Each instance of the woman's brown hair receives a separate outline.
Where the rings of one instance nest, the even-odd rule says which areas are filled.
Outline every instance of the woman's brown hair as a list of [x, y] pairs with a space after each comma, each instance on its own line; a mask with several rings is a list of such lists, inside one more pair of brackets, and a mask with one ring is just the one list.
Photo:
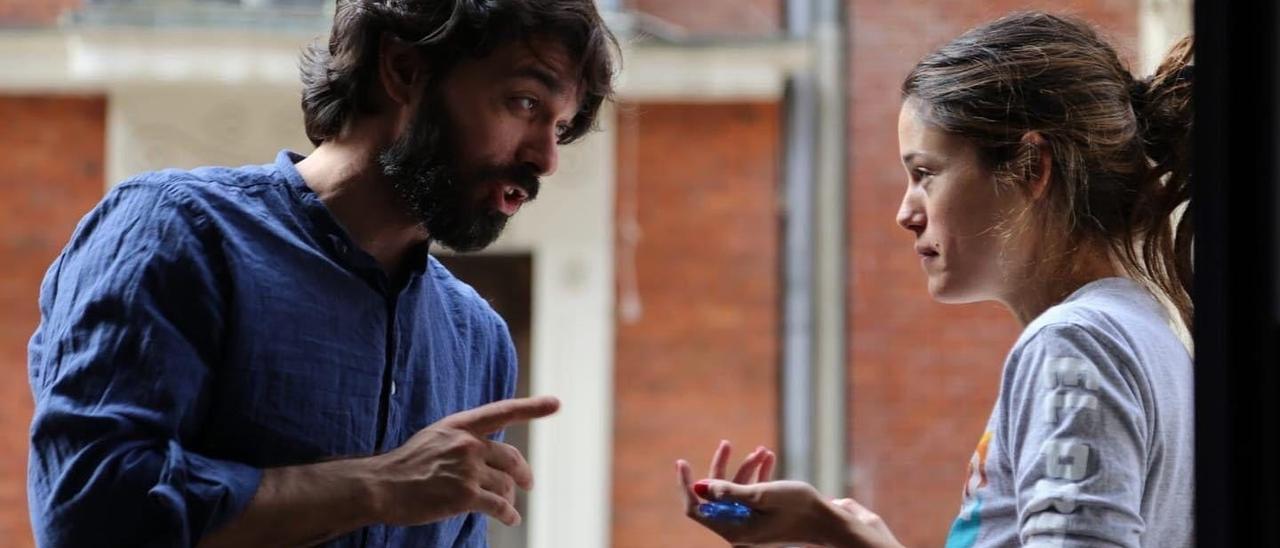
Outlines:
[[[1170, 300], [1188, 327], [1192, 319], [1191, 215], [1177, 215], [1190, 196], [1192, 38], [1181, 39], [1151, 77], [1136, 79], [1107, 42], [1088, 23], [1072, 18], [1037, 12], [1016, 13], [971, 30], [925, 57], [911, 72], [902, 85], [903, 97], [912, 101], [928, 124], [974, 142], [1002, 188], [1017, 188], [1031, 195], [1028, 183], [1038, 176], [1042, 149], [1051, 155], [1049, 184], [1024, 213], [1009, 221], [1005, 233], [1029, 229], [1039, 236], [1039, 249], [1033, 274], [1042, 278], [1070, 273], [1078, 250], [1099, 245], [1107, 247], [1126, 274], [1154, 288]], [[1033, 131], [1045, 140], [1041, 145], [1024, 138]]]

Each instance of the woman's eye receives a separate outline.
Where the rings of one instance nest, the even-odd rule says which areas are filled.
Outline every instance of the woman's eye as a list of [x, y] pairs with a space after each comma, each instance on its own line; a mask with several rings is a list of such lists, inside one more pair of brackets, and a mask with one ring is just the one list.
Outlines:
[[569, 129], [568, 125], [561, 124], [556, 126], [556, 130], [555, 134], [557, 138], [563, 137], [568, 133]]

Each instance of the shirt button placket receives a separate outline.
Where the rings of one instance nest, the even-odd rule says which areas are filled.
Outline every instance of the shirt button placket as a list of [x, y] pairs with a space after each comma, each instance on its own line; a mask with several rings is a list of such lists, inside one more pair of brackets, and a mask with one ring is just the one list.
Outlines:
[[400, 427], [401, 423], [400, 408], [397, 397], [398, 385], [396, 378], [398, 374], [401, 357], [399, 349], [403, 347], [401, 340], [403, 334], [399, 322], [399, 302], [394, 309], [395, 315], [392, 319], [394, 347], [391, 352], [388, 367], [388, 373], [391, 377], [388, 387], [387, 422], [385, 426], [390, 447], [399, 446], [394, 440], [400, 439], [401, 434]]

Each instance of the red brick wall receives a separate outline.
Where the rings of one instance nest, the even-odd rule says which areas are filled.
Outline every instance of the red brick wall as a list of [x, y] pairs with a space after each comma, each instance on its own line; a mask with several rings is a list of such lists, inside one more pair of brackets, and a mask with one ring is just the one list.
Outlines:
[[0, 159], [0, 272], [0, 545], [14, 548], [32, 545], [26, 499], [27, 434], [31, 415], [32, 401], [26, 373], [26, 345], [39, 320], [37, 305], [38, 287], [46, 269], [69, 238], [77, 221], [102, 197], [106, 99], [99, 97], [0, 97]]
[[661, 19], [696, 35], [734, 35], [741, 36], [766, 35], [779, 32], [783, 26], [783, 0], [630, 0], [625, 3], [626, 7]]
[[900, 83], [919, 57], [970, 27], [1015, 9], [1069, 10], [1099, 24], [1115, 38], [1128, 59], [1136, 59], [1138, 0], [1017, 1], [907, 0], [899, 1], [849, 0], [848, 5], [850, 53], [850, 261], [849, 265], [850, 447], [852, 494], [882, 515], [907, 546], [940, 546], [958, 509], [966, 464], [983, 429], [995, 395], [1001, 363], [1019, 328], [1006, 311], [994, 305], [947, 306], [933, 303], [926, 292], [925, 278], [912, 251], [912, 237], [894, 224], [894, 217], [906, 180], [898, 159], [896, 128]]
[[84, 0], [0, 0], [0, 28], [5, 27], [45, 26], [55, 24], [59, 15], [65, 10], [81, 6]]
[[[675, 479], [675, 459], [690, 459], [699, 475], [706, 469], [713, 446], [724, 437], [737, 446], [734, 463], [757, 445], [777, 446], [778, 304], [778, 205], [780, 108], [774, 104], [642, 104], [621, 107], [618, 148], [618, 222], [621, 235], [632, 210], [642, 235], [634, 254], [636, 286], [644, 314], [633, 324], [621, 318], [617, 328], [612, 504], [612, 545], [616, 547], [723, 547], [723, 542], [684, 518]], [[630, 260], [625, 242], [618, 242], [619, 299], [627, 294]]]

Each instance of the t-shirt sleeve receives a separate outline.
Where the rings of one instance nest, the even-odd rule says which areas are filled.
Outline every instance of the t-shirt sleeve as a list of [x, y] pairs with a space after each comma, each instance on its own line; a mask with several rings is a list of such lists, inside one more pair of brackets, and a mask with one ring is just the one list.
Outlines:
[[1140, 511], [1150, 437], [1148, 422], [1131, 360], [1115, 343], [1093, 334], [1080, 325], [1060, 324], [1046, 327], [1023, 345], [1006, 377], [1000, 404], [1007, 419], [1003, 438], [1013, 469], [1018, 512], [1019, 536], [1024, 546], [1139, 546], [1144, 524]]
[[81, 224], [69, 244], [47, 273], [40, 295], [41, 323], [30, 343], [29, 372], [35, 403], [30, 442], [29, 497], [34, 535], [41, 546], [186, 546], [242, 511], [259, 486], [261, 471], [245, 464], [212, 458], [191, 450], [189, 441], [197, 437], [203, 420], [211, 364], [218, 360], [222, 332], [223, 293], [208, 244], [199, 238], [199, 219], [161, 184], [123, 185], [112, 192]]

